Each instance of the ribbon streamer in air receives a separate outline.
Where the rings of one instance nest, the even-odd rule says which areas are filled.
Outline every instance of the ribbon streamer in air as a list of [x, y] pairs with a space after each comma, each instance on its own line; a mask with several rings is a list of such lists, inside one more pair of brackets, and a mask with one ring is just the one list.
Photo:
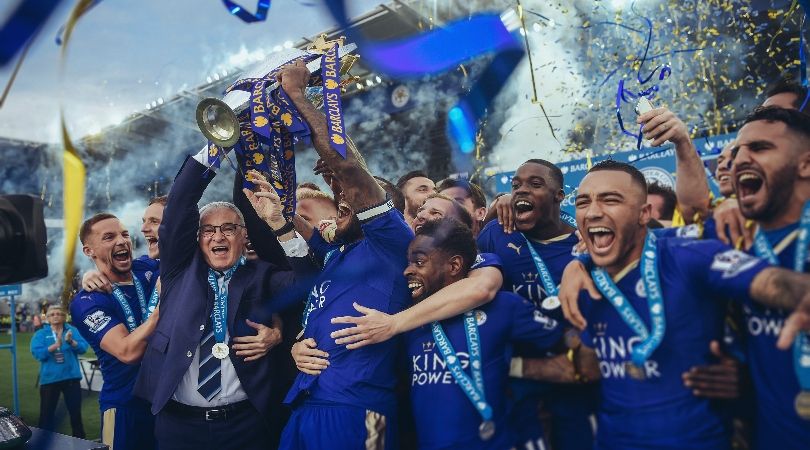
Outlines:
[[[85, 194], [85, 167], [76, 149], [73, 145], [65, 123], [64, 111], [60, 108], [60, 123], [64, 149], [63, 158], [64, 163], [63, 172], [63, 195], [65, 252], [64, 257], [64, 272], [63, 301], [67, 301], [72, 286], [74, 254], [80, 225], [83, 218]], [[65, 26], [63, 44], [61, 51], [60, 65], [61, 76], [64, 76], [68, 44], [76, 23], [81, 16], [90, 9], [94, 0], [78, 0], [71, 13]]]
[[454, 69], [460, 64], [487, 53], [495, 53], [493, 60], [467, 94], [459, 99], [458, 103], [449, 110], [446, 130], [451, 142], [457, 145], [462, 152], [469, 153], [475, 149], [475, 139], [479, 121], [485, 114], [487, 107], [498, 93], [525, 54], [525, 49], [519, 39], [508, 31], [498, 14], [476, 14], [469, 18], [452, 22], [441, 28], [437, 28], [408, 38], [389, 41], [372, 41], [366, 38], [354, 27], [349, 26], [344, 1], [335, 0], [325, 2], [338, 23], [363, 52], [364, 60], [377, 71], [395, 78], [417, 78]]
[[17, 6], [6, 21], [0, 28], [0, 67], [4, 65], [9, 61], [32, 39], [39, 29], [51, 15], [61, 0], [28, 0], [19, 2]]
[[259, 0], [257, 4], [256, 13], [252, 14], [235, 2], [228, 0], [222, 0], [225, 6], [231, 14], [239, 18], [246, 23], [250, 23], [263, 21], [267, 18], [267, 13], [270, 7], [271, 1], [269, 0]]

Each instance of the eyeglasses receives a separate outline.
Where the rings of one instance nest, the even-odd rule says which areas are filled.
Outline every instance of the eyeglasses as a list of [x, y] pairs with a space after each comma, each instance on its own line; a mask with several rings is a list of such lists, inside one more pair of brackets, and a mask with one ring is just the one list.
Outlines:
[[235, 235], [237, 231], [240, 227], [245, 228], [241, 225], [232, 223], [225, 223], [219, 226], [208, 225], [204, 225], [200, 227], [200, 233], [202, 237], [206, 238], [210, 238], [215, 234], [217, 229], [220, 229], [221, 233], [225, 236], [230, 237]]

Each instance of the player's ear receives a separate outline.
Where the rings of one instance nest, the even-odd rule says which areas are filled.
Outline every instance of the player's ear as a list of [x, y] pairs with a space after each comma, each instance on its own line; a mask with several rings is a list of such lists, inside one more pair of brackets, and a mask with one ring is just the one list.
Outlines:
[[652, 218], [652, 205], [646, 201], [642, 206], [641, 210], [639, 214], [639, 225], [646, 227]]
[[82, 250], [85, 255], [92, 259], [94, 257], [94, 253], [92, 249], [88, 246], [87, 245], [83, 245]]
[[797, 167], [798, 175], [799, 179], [806, 179], [810, 178], [810, 151], [804, 150], [799, 156]]
[[447, 263], [449, 267], [449, 274], [454, 277], [460, 274], [463, 269], [463, 258], [459, 255], [455, 255], [448, 259]]
[[565, 193], [563, 188], [561, 186], [561, 188], [557, 190], [555, 194], [554, 199], [556, 203], [561, 203], [565, 198]]

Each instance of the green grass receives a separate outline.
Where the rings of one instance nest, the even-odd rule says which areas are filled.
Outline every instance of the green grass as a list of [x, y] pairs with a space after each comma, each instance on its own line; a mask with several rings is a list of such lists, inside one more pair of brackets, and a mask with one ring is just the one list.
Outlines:
[[[17, 333], [17, 359], [20, 412], [25, 423], [32, 426], [37, 426], [39, 415], [39, 389], [36, 384], [40, 363], [33, 358], [30, 352], [30, 343], [33, 333]], [[82, 418], [87, 439], [92, 440], [100, 439], [100, 417], [98, 399], [98, 393], [82, 390]], [[0, 351], [0, 404], [13, 411], [13, 399], [11, 377], [11, 352], [6, 349]], [[62, 398], [57, 409], [57, 416], [63, 418], [58, 431], [69, 436], [71, 432], [69, 420]], [[10, 335], [4, 330], [0, 336], [0, 344], [10, 344]], [[93, 356], [92, 349], [88, 349], [87, 353], [82, 356]]]

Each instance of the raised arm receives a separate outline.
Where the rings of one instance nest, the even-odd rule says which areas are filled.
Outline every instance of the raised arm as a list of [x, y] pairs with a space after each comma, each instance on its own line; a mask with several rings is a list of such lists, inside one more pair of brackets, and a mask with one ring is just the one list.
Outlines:
[[169, 194], [159, 232], [160, 234], [159, 244], [161, 259], [161, 275], [164, 279], [168, 279], [181, 272], [190, 261], [198, 245], [197, 238], [200, 217], [197, 205], [201, 198], [205, 189], [216, 174], [193, 158], [188, 157], [176, 176]]
[[326, 119], [323, 113], [314, 107], [304, 94], [310, 74], [303, 63], [299, 61], [284, 68], [279, 75], [282, 87], [296, 107], [301, 116], [309, 125], [313, 144], [320, 157], [332, 170], [343, 190], [343, 198], [352, 208], [356, 212], [366, 208], [380, 204], [385, 200], [385, 193], [370, 173], [351, 139], [347, 138], [347, 154], [345, 159], [332, 149]]
[[710, 192], [703, 164], [690, 137], [686, 126], [676, 115], [662, 106], [639, 116], [637, 121], [644, 124], [643, 132], [646, 138], [653, 138], [652, 147], [662, 146], [667, 140], [675, 144], [676, 160], [676, 181], [675, 188], [678, 204], [684, 219], [687, 223], [691, 223], [695, 214], [699, 213], [702, 218], [708, 216], [710, 203]]

